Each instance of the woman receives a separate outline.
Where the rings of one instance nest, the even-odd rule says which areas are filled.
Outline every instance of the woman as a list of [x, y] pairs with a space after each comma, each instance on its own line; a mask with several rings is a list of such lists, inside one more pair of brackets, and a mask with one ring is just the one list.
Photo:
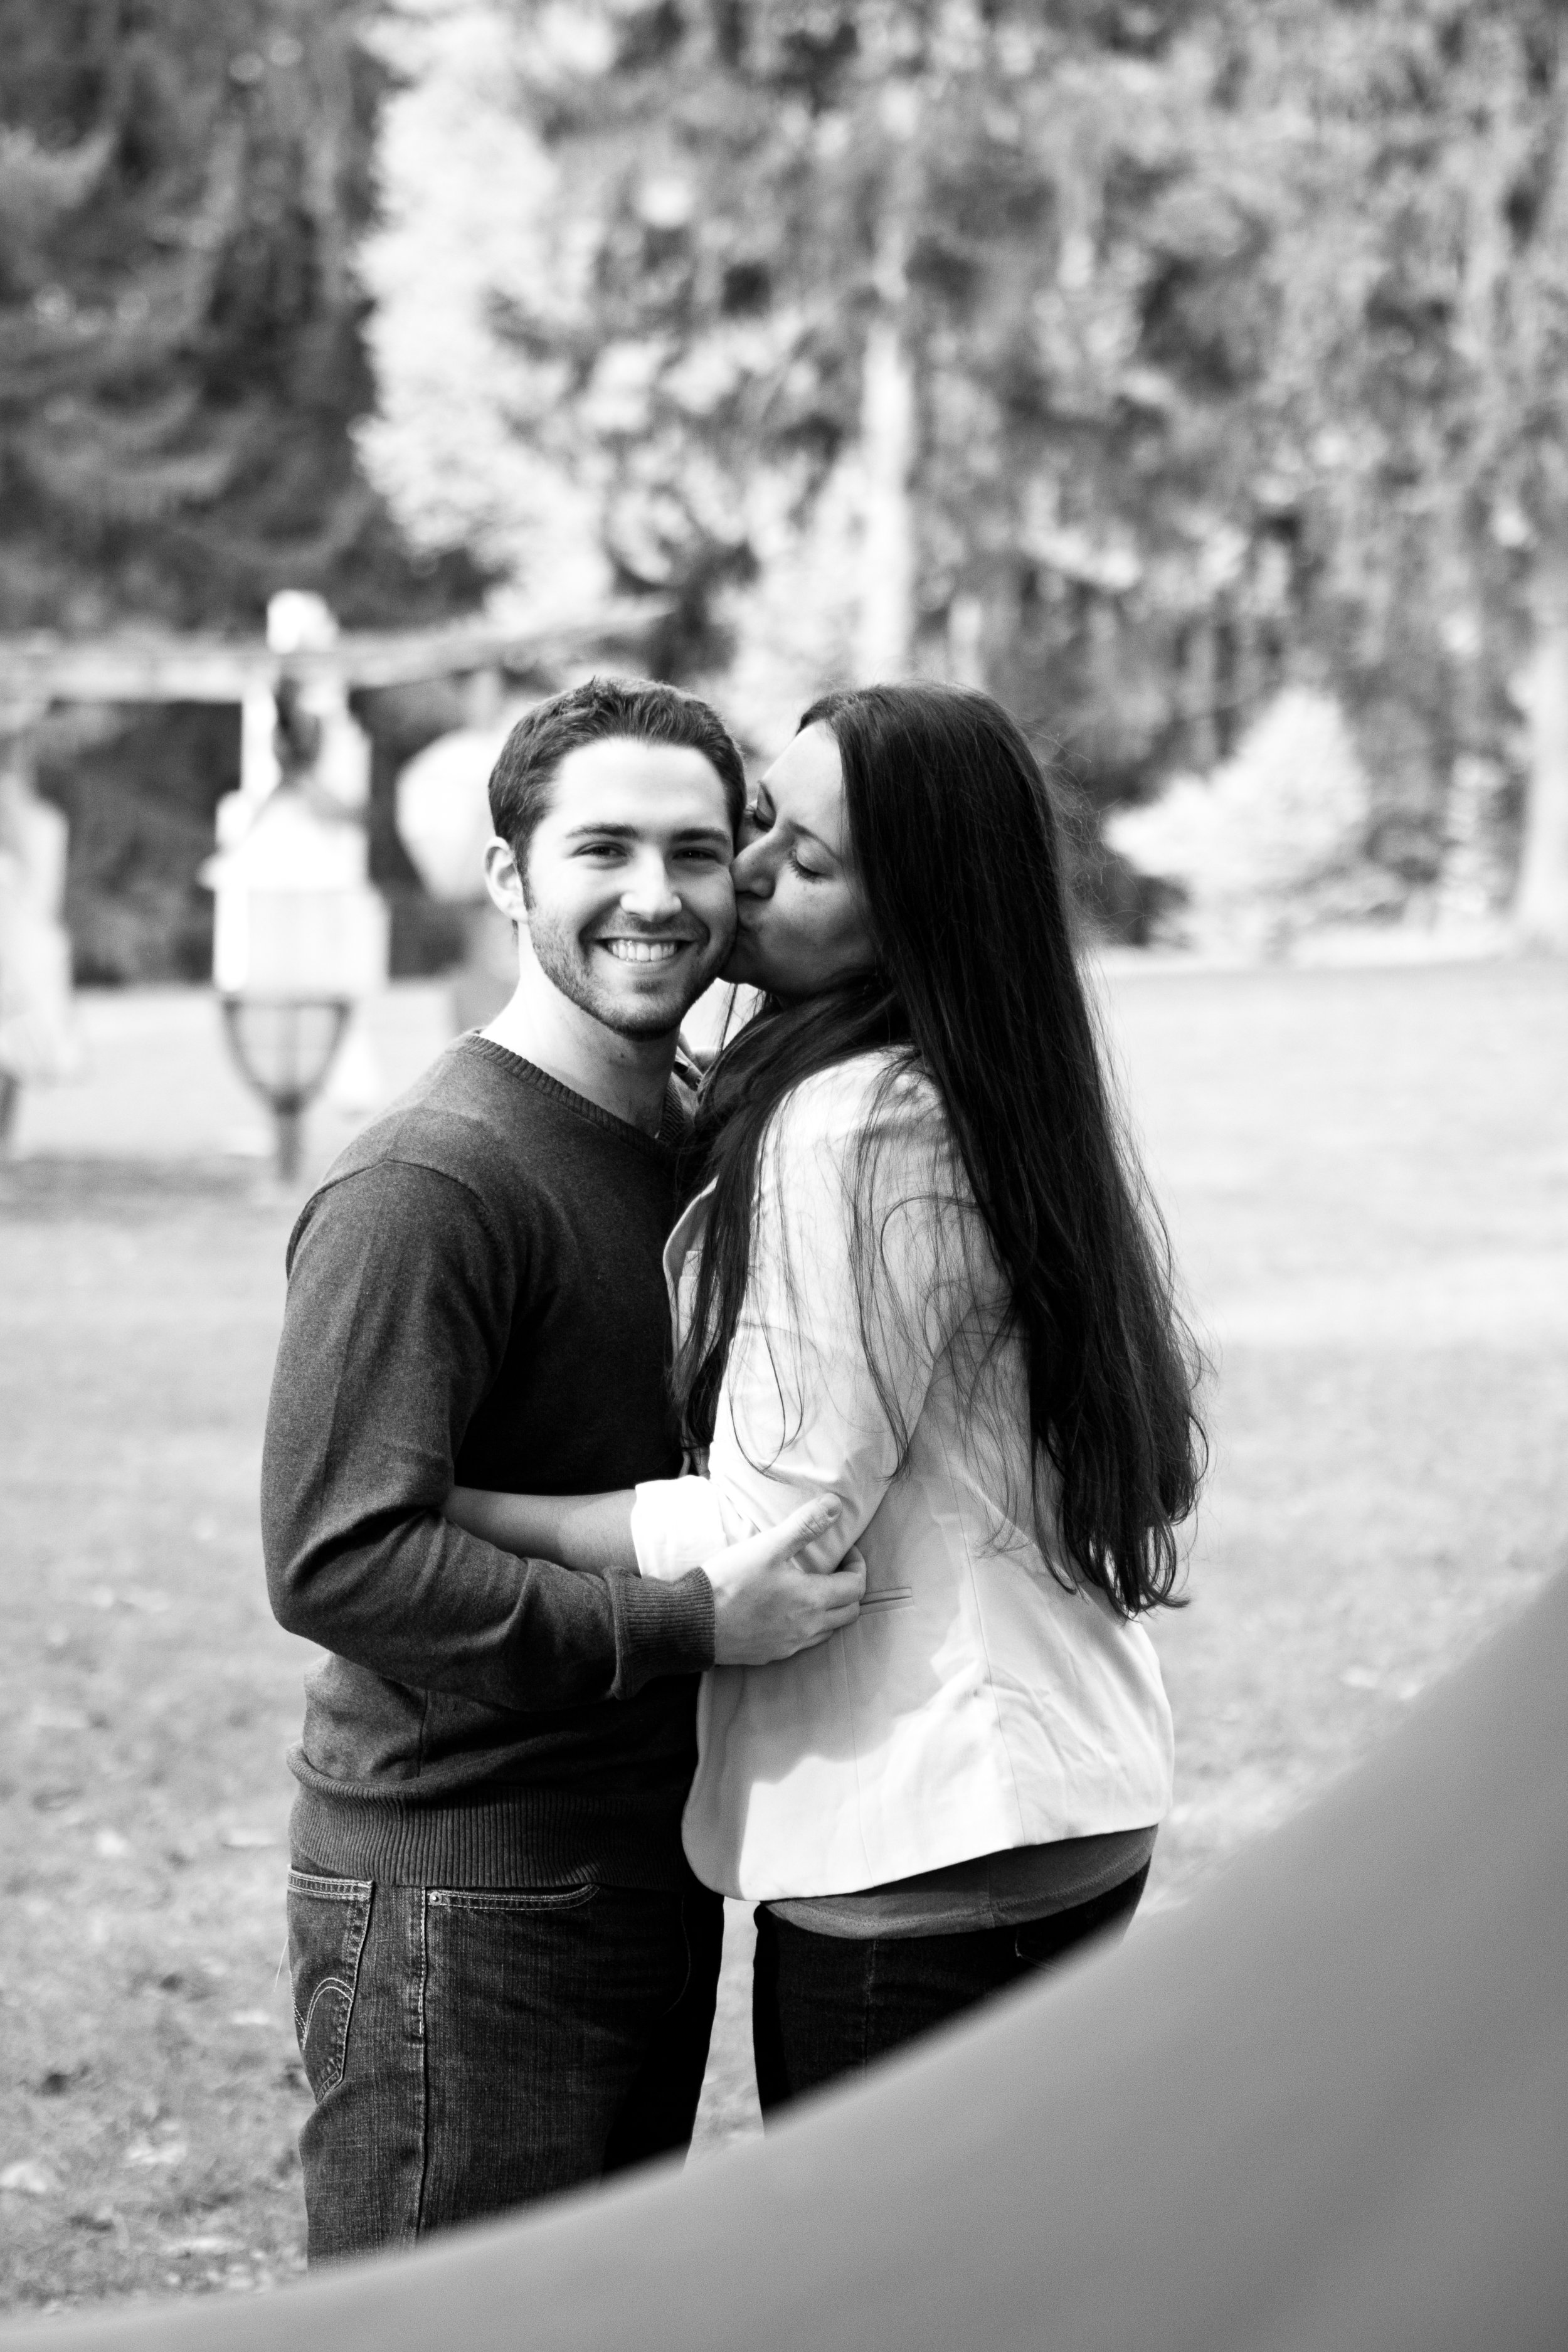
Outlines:
[[677, 1575], [820, 1491], [842, 1498], [838, 1523], [808, 1557], [824, 1568], [858, 1542], [868, 1580], [857, 1622], [784, 1663], [710, 1672], [699, 1702], [700, 1762], [684, 1820], [688, 1855], [708, 1885], [761, 1901], [752, 2018], [763, 2110], [847, 2072], [1132, 1915], [1172, 1782], [1171, 1718], [1142, 1615], [1173, 1597], [1177, 1526], [1194, 1506], [1203, 1447], [1164, 1234], [1118, 1133], [1070, 940], [1060, 819], [1022, 732], [987, 696], [915, 685], [837, 693], [816, 704], [761, 787], [733, 871], [741, 928], [727, 976], [763, 991], [763, 1006], [707, 1074], [696, 1125], [703, 1181], [666, 1250], [677, 1307], [676, 1390], [689, 1444], [707, 1473], [593, 1499], [456, 1495], [452, 1513], [493, 1540], [588, 1568], [634, 1560], [645, 1575]]

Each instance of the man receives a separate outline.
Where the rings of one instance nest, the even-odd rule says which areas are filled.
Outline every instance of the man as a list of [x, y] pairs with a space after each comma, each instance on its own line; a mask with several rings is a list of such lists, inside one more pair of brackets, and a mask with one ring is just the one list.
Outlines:
[[826, 1522], [826, 1508], [667, 1586], [624, 1570], [592, 1576], [502, 1552], [441, 1516], [453, 1486], [571, 1494], [673, 1475], [681, 1458], [664, 1390], [668, 1325], [660, 1248], [679, 1208], [677, 1155], [688, 1113], [673, 1068], [679, 1020], [728, 954], [734, 921], [729, 867], [744, 784], [737, 750], [708, 707], [662, 686], [595, 680], [537, 708], [510, 734], [492, 777], [488, 888], [519, 929], [518, 991], [487, 1031], [460, 1037], [417, 1086], [342, 1156], [297, 1223], [263, 1470], [263, 1534], [275, 1613], [331, 1654], [310, 1677], [292, 1834], [290, 1948], [300, 2043], [317, 2104], [301, 2138], [311, 2259], [404, 2241], [687, 2145], [707, 2056], [722, 1908], [689, 1874], [679, 1818], [694, 1764], [694, 1677], [711, 1662], [763, 1662], [805, 1646], [859, 1591], [859, 1570], [812, 1576], [789, 1555]]

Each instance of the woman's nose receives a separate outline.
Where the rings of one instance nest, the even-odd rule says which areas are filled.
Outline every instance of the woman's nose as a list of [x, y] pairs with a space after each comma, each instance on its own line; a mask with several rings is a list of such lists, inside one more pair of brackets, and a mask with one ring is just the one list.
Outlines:
[[773, 880], [764, 852], [763, 839], [744, 844], [738, 852], [731, 867], [731, 881], [737, 896], [765, 898], [771, 895]]

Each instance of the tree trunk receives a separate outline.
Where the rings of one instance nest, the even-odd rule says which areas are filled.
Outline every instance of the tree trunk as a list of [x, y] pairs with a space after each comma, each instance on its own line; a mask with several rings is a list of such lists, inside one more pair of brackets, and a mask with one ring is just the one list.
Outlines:
[[1534, 645], [1522, 686], [1529, 729], [1530, 763], [1521, 865], [1513, 913], [1521, 945], [1568, 953], [1568, 549], [1554, 549], [1542, 556], [1531, 590]]
[[1442, 641], [1448, 659], [1453, 751], [1443, 804], [1436, 909], [1438, 925], [1465, 927], [1497, 919], [1507, 898], [1510, 877], [1503, 866], [1503, 842], [1512, 830], [1501, 817], [1509, 774], [1498, 750], [1491, 701], [1487, 622], [1478, 563], [1456, 501], [1447, 516], [1436, 581]]
[[864, 499], [854, 669], [860, 683], [906, 677], [912, 665], [916, 623], [916, 536], [912, 499], [918, 432], [916, 391], [910, 336], [907, 238], [914, 206], [921, 129], [921, 98], [912, 81], [900, 78], [884, 81], [876, 100], [877, 133], [883, 143], [883, 184], [871, 276], [876, 305], [863, 352], [860, 415], [860, 458]]
[[909, 672], [914, 636], [915, 551], [911, 478], [915, 454], [915, 397], [912, 370], [901, 341], [896, 314], [885, 310], [870, 326], [864, 352], [861, 410], [861, 454], [865, 499], [861, 544], [861, 581], [854, 659], [856, 677], [862, 683], [901, 677]]
[[955, 593], [950, 606], [947, 624], [947, 674], [952, 683], [983, 689], [988, 683], [985, 646], [986, 616], [984, 600], [973, 590], [964, 589]]

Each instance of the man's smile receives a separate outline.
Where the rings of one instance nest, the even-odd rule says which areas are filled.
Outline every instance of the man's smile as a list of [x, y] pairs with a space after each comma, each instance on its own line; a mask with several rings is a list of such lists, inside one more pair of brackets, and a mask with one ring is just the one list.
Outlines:
[[601, 940], [598, 943], [619, 961], [631, 963], [653, 964], [668, 962], [682, 949], [694, 943], [689, 940], [651, 940], [620, 937]]

